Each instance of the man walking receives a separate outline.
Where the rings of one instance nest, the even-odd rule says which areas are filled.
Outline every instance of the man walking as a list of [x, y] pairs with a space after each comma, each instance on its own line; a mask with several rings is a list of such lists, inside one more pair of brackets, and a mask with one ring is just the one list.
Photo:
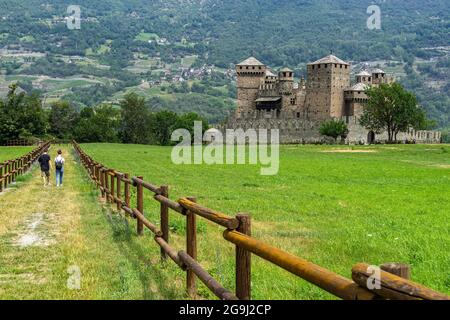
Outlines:
[[63, 185], [64, 166], [65, 160], [62, 156], [62, 151], [60, 150], [58, 150], [58, 155], [55, 159], [56, 179], [56, 186], [58, 187]]
[[48, 186], [50, 183], [49, 179], [50, 179], [51, 159], [49, 155], [48, 154], [48, 150], [45, 150], [43, 154], [38, 158], [38, 161], [40, 165], [41, 171], [41, 176], [43, 179], [44, 183], [44, 187]]

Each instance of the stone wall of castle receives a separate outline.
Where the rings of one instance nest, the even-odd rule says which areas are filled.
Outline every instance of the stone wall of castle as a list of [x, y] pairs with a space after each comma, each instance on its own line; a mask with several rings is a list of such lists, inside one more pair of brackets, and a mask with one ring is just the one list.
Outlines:
[[[427, 143], [432, 144], [441, 142], [441, 132], [435, 131], [430, 131], [424, 130], [418, 131], [414, 130], [410, 130], [407, 132], [402, 132], [397, 135], [397, 141], [407, 141], [411, 142], [416, 141], [416, 143]], [[369, 130], [366, 129], [359, 124], [359, 118], [354, 116], [344, 117], [341, 119], [346, 122], [349, 130], [349, 134], [346, 140], [347, 143], [370, 143]], [[387, 132], [380, 133], [382, 134], [373, 133], [375, 142], [384, 142], [388, 140], [388, 136]]]
[[[251, 111], [243, 113], [238, 117], [230, 117], [226, 123], [218, 128], [225, 136], [225, 129], [242, 129], [246, 131], [249, 129], [279, 129], [280, 144], [290, 144], [317, 143], [321, 142], [325, 139], [319, 132], [321, 121], [307, 119], [296, 112], [280, 111], [273, 110], [269, 112], [263, 111]], [[370, 142], [369, 131], [360, 125], [357, 117], [351, 116], [341, 118], [347, 123], [349, 129], [349, 133], [345, 142], [348, 144], [358, 144], [362, 143], [366, 144]], [[433, 131], [418, 131], [410, 130], [409, 132], [403, 133], [399, 133], [397, 137], [398, 142], [407, 140], [411, 142], [415, 140], [418, 143], [440, 143], [441, 139], [441, 133]], [[384, 142], [388, 140], [387, 132], [379, 134], [374, 134], [374, 142]]]

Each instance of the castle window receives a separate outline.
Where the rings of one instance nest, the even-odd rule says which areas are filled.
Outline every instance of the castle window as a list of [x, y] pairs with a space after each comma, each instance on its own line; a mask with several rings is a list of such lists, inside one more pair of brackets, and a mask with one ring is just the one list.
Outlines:
[[297, 112], [297, 118], [300, 118], [300, 112]]
[[246, 67], [247, 71], [249, 68], [247, 65]]
[[345, 69], [349, 68], [348, 67], [348, 65], [345, 65]]
[[339, 65], [335, 64], [335, 68], [339, 67], [337, 66]]
[[315, 67], [313, 64], [312, 67], [313, 71]]
[[369, 76], [368, 81], [371, 81], [373, 79], [370, 77]]
[[340, 65], [340, 69], [342, 69], [342, 65]]
[[320, 70], [321, 65], [319, 63], [318, 67]]
[[327, 64], [325, 64], [324, 67], [327, 68]]

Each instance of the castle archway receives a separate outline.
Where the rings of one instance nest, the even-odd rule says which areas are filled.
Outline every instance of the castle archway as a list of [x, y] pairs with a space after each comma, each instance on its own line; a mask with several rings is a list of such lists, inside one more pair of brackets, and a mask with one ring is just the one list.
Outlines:
[[369, 131], [367, 140], [368, 144], [374, 144], [375, 142], [376, 136], [374, 131]]

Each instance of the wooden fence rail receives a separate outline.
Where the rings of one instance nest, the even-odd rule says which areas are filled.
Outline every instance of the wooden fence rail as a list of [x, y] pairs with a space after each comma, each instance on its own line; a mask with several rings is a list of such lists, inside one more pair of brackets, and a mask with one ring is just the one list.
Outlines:
[[[249, 214], [240, 213], [233, 217], [198, 204], [195, 198], [187, 197], [174, 201], [169, 198], [169, 189], [166, 185], [158, 186], [145, 181], [143, 177], [132, 177], [128, 174], [109, 168], [94, 160], [82, 150], [74, 140], [73, 145], [83, 166], [105, 199], [112, 204], [116, 204], [118, 210], [137, 220], [136, 231], [138, 235], [142, 235], [145, 227], [153, 233], [155, 241], [161, 248], [161, 261], [171, 258], [186, 274], [186, 293], [194, 299], [197, 293], [196, 280], [202, 281], [211, 292], [222, 300], [251, 300], [251, 258], [253, 254], [298, 276], [307, 281], [340, 298], [350, 300], [398, 299], [415, 299], [430, 300], [437, 299], [450, 300], [450, 297], [432, 290], [388, 272], [381, 271], [380, 288], [371, 289], [367, 281], [371, 277], [369, 265], [359, 264], [353, 268], [352, 279], [348, 279], [326, 269], [251, 237], [251, 223]], [[227, 289], [209, 274], [197, 260], [197, 215], [225, 228], [223, 238], [236, 246], [235, 265], [236, 292], [234, 293]], [[186, 218], [186, 249], [178, 251], [170, 245], [169, 228], [169, 211], [176, 212]], [[153, 199], [160, 203], [160, 222], [159, 227], [146, 218], [144, 206], [144, 191], [153, 192]], [[136, 207], [131, 206], [130, 188], [136, 188]]]
[[43, 152], [46, 149], [50, 146], [50, 142], [46, 142], [25, 155], [22, 156], [22, 157], [11, 160], [3, 161], [5, 162], [0, 163], [0, 194], [7, 186], [16, 181], [16, 177], [21, 175], [25, 173], [29, 170], [31, 166], [39, 157]]

